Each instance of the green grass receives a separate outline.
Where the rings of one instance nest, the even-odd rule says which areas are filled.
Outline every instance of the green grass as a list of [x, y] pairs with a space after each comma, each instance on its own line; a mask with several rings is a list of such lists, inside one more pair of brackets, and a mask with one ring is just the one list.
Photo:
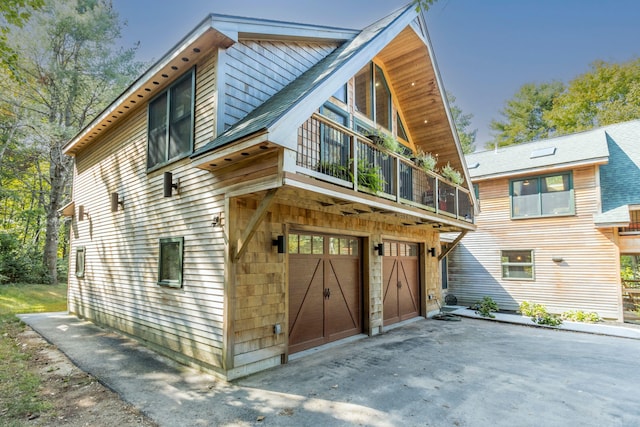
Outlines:
[[67, 289], [66, 283], [57, 286], [9, 284], [0, 286], [0, 362], [0, 418], [4, 418], [0, 424], [15, 426], [26, 425], [26, 420], [30, 414], [36, 414], [49, 409], [50, 405], [39, 397], [38, 392], [40, 385], [40, 378], [28, 370], [28, 360], [34, 356], [20, 346], [16, 338], [25, 326], [15, 315], [22, 313], [67, 311], [66, 293]]

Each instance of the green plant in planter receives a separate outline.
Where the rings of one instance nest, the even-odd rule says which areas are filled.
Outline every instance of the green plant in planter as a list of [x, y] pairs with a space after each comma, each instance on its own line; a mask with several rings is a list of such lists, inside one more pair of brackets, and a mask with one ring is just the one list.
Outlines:
[[439, 170], [442, 176], [455, 184], [459, 185], [463, 183], [463, 178], [461, 173], [453, 167], [452, 167], [449, 162]]
[[495, 318], [493, 312], [499, 312], [499, 306], [491, 297], [485, 296], [482, 300], [477, 302], [470, 307], [476, 311], [476, 313], [484, 317]]
[[430, 153], [426, 153], [420, 150], [413, 159], [414, 163], [419, 167], [425, 171], [429, 172], [435, 170], [437, 163], [437, 158]]
[[[386, 182], [382, 176], [380, 167], [369, 163], [362, 159], [358, 160], [358, 186], [367, 188], [375, 193], [381, 192], [384, 188]], [[351, 180], [353, 181], [353, 176], [350, 176]]]
[[374, 144], [379, 145], [392, 152], [398, 154], [404, 154], [404, 150], [402, 144], [395, 138], [392, 135], [377, 129], [370, 131], [366, 135]]

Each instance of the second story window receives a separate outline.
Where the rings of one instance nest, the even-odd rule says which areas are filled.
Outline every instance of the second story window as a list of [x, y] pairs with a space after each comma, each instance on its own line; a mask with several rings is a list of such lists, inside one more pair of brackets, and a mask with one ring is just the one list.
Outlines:
[[150, 169], [155, 167], [183, 157], [191, 152], [193, 148], [193, 126], [194, 72], [191, 70], [151, 102], [148, 109], [148, 141], [147, 168]]
[[546, 216], [567, 215], [573, 215], [575, 211], [572, 177], [570, 172], [565, 173], [513, 180], [510, 183], [512, 218], [542, 217]]
[[361, 114], [386, 129], [391, 130], [392, 124], [392, 103], [391, 92], [383, 71], [380, 67], [370, 62], [355, 75], [354, 84], [355, 99], [354, 102], [356, 110]]

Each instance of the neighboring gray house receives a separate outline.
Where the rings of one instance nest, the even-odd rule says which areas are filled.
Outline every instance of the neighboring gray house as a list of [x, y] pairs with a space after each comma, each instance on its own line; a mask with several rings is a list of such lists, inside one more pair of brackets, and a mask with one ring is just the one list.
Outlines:
[[467, 155], [466, 160], [480, 207], [480, 214], [476, 217], [477, 231], [466, 236], [448, 257], [448, 293], [455, 295], [460, 303], [470, 304], [485, 296], [492, 296], [504, 309], [517, 309], [521, 301], [544, 303], [551, 312], [559, 313], [570, 310], [595, 311], [605, 318], [621, 321], [627, 316], [633, 316], [635, 290], [621, 288], [620, 257], [640, 255], [640, 121], [636, 120], [565, 136]]

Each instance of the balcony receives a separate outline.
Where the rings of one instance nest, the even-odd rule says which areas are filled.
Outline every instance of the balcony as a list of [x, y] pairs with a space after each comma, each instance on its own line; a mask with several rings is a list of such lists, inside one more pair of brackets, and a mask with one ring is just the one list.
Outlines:
[[299, 128], [296, 164], [303, 173], [320, 180], [350, 189], [357, 192], [362, 192], [446, 217], [471, 223], [474, 221], [474, 209], [469, 191], [446, 180], [438, 174], [421, 169], [410, 160], [373, 143], [370, 139], [316, 113]]

